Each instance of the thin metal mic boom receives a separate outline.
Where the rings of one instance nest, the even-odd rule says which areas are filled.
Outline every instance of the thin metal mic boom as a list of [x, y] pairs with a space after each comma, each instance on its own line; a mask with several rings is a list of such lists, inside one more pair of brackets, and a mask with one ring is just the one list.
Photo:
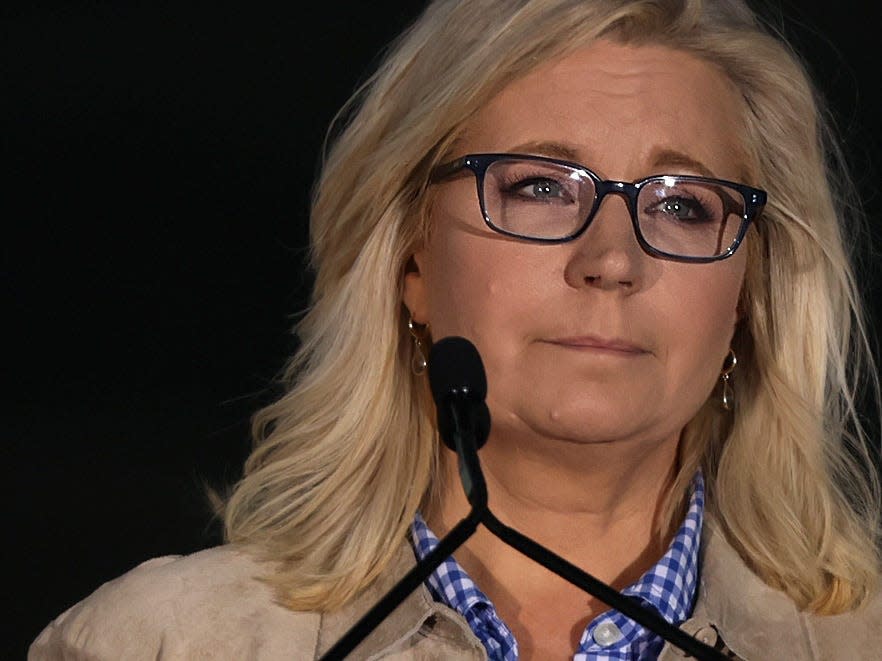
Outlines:
[[[443, 429], [450, 435], [444, 442], [457, 453], [462, 484], [472, 509], [438, 544], [436, 548], [406, 574], [322, 657], [320, 661], [338, 661], [344, 659], [356, 646], [448, 557], [472, 535], [480, 524], [508, 545], [671, 643], [700, 661], [731, 661], [723, 654], [668, 622], [661, 615], [592, 576], [516, 530], [502, 523], [489, 509], [487, 491], [477, 451], [486, 440], [489, 430], [486, 418], [486, 382], [474, 384], [454, 383], [448, 389], [432, 383], [439, 417], [439, 429]], [[434, 357], [438, 348], [447, 357], [479, 362], [467, 366], [465, 372], [480, 380], [483, 376], [483, 367], [476, 349], [465, 338], [446, 338], [436, 343], [431, 352]]]

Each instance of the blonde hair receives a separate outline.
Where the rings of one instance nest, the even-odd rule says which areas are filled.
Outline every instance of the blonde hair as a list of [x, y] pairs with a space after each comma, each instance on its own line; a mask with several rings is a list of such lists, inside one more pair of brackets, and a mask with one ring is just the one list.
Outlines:
[[689, 480], [700, 466], [708, 479], [708, 508], [745, 561], [763, 580], [787, 593], [799, 607], [821, 613], [840, 613], [863, 603], [879, 581], [879, 488], [855, 402], [862, 367], [870, 358], [860, 302], [843, 240], [844, 223], [831, 182], [841, 177], [809, 77], [785, 43], [765, 30], [743, 3], [735, 1], [665, 0], [442, 0], [431, 3], [420, 17], [390, 48], [385, 60], [339, 116], [348, 119], [327, 154], [314, 194], [311, 221], [312, 262], [316, 276], [311, 305], [297, 328], [301, 346], [286, 369], [287, 393], [254, 417], [255, 447], [225, 511], [227, 539], [250, 544], [276, 563], [271, 579], [292, 609], [331, 610], [346, 604], [380, 574], [404, 539], [418, 507], [425, 506], [436, 487], [439, 443], [425, 380], [410, 371], [411, 348], [402, 301], [402, 276], [408, 260], [425, 236], [428, 172], [443, 158], [467, 119], [491, 96], [538, 64], [605, 37], [633, 43], [656, 43], [690, 52], [716, 65], [738, 86], [744, 99], [749, 182], [767, 189], [770, 202], [748, 240], [748, 273], [740, 302], [744, 317], [732, 345], [738, 356], [735, 414], [721, 412], [714, 394], [683, 432], [679, 473], [667, 510], [670, 523], [681, 509]]

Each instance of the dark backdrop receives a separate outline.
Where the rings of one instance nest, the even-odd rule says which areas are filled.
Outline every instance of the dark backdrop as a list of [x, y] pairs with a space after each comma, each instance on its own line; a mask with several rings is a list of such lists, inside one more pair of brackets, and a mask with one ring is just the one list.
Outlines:
[[[248, 416], [276, 393], [273, 379], [295, 344], [289, 330], [311, 283], [303, 270], [307, 200], [325, 127], [389, 39], [417, 13], [422, 2], [262, 3], [247, 6], [223, 1], [69, 2], [29, 2], [1, 10], [4, 83], [0, 98], [3, 146], [2, 219], [4, 348], [3, 500], [7, 509], [7, 602], [13, 613], [0, 657], [22, 659], [27, 642], [53, 617], [111, 577], [154, 555], [191, 552], [220, 541], [203, 492], [206, 484], [218, 486], [235, 481], [248, 448]], [[875, 225], [878, 221], [882, 102], [876, 56], [882, 14], [855, 0], [796, 11], [793, 3], [766, 11], [804, 51], [830, 98]], [[866, 296], [874, 301], [879, 282], [872, 274], [865, 279]]]

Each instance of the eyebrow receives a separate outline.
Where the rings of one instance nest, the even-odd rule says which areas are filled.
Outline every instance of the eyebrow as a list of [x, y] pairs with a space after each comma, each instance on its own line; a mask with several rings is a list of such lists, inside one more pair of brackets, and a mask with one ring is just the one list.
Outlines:
[[655, 149], [651, 160], [654, 168], [669, 167], [684, 167], [692, 170], [703, 176], [711, 178], [717, 177], [713, 171], [702, 162], [682, 152], [671, 149]]
[[[713, 171], [701, 161], [675, 149], [665, 148], [657, 148], [652, 151], [651, 161], [653, 169], [676, 168], [685, 168], [712, 179], [716, 177]], [[532, 141], [511, 147], [511, 151], [515, 153], [537, 154], [579, 163], [579, 154], [576, 149], [563, 143], [552, 141]]]
[[534, 154], [556, 158], [573, 162], [578, 162], [578, 152], [574, 148], [562, 143], [550, 141], [533, 141], [514, 146], [510, 149], [514, 153]]

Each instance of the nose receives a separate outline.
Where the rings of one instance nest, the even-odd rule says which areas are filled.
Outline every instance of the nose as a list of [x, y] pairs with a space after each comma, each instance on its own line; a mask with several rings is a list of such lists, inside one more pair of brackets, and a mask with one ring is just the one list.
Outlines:
[[590, 287], [608, 290], [620, 290], [624, 293], [631, 293], [643, 285], [643, 275], [648, 257], [641, 248], [634, 233], [628, 202], [624, 194], [610, 190], [602, 199], [593, 219], [584, 233], [568, 245], [572, 251], [565, 272], [565, 278], [571, 287]]

